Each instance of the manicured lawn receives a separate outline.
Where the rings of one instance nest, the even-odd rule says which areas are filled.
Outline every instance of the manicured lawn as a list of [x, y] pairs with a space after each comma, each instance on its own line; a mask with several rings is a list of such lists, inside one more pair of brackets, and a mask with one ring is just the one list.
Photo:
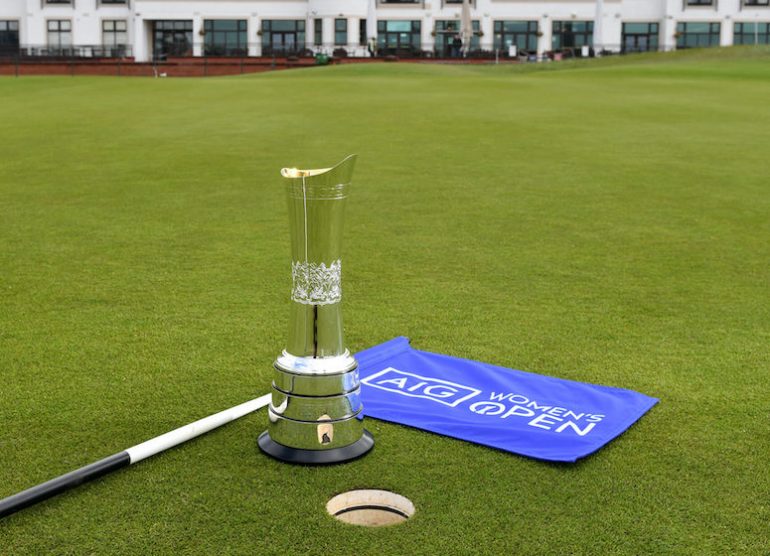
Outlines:
[[[348, 345], [354, 352], [399, 335], [410, 336], [415, 347], [560, 377], [634, 389], [661, 399], [660, 404], [609, 447], [575, 465], [548, 464], [377, 421], [367, 422], [378, 443], [362, 461], [324, 469], [278, 465], [258, 452], [255, 438], [267, 425], [264, 410], [184, 446], [0, 521], [0, 554], [120, 554], [767, 554], [770, 550], [770, 163], [770, 51], [736, 49], [521, 68], [391, 64], [333, 67], [211, 79], [0, 78], [0, 498], [269, 390], [272, 361], [286, 341], [290, 282], [288, 225], [279, 168], [328, 166], [351, 152], [360, 155], [348, 208], [345, 241], [345, 320]], [[343, 525], [324, 514], [326, 500], [349, 487], [386, 488], [412, 498], [418, 514], [404, 526], [374, 530]]]

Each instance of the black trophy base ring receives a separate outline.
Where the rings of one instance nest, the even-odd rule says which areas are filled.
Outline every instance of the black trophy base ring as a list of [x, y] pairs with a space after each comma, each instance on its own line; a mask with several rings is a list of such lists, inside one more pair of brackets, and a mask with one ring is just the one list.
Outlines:
[[368, 431], [364, 430], [361, 438], [352, 444], [342, 447], [325, 450], [315, 450], [292, 448], [278, 443], [271, 439], [267, 430], [258, 437], [258, 446], [266, 454], [278, 460], [289, 463], [316, 465], [343, 463], [361, 457], [374, 447], [374, 439]]

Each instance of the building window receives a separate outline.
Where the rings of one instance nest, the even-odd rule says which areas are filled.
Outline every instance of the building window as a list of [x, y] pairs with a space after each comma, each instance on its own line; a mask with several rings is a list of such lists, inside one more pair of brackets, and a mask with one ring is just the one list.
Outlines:
[[385, 4], [416, 4], [421, 2], [423, 0], [380, 0], [380, 3]]
[[70, 20], [49, 20], [47, 23], [47, 46], [55, 53], [61, 53], [72, 46], [72, 29]]
[[714, 0], [685, 0], [686, 7], [687, 6], [711, 6], [714, 4]]
[[[552, 44], [554, 50], [567, 49], [579, 49], [584, 46], [592, 46], [593, 42], [593, 21], [553, 21], [553, 35]], [[580, 55], [580, 50], [575, 50], [574, 53]]]
[[770, 0], [743, 0], [743, 6], [748, 7], [770, 7]]
[[659, 43], [659, 23], [656, 22], [646, 23], [633, 22], [635, 23], [622, 23], [622, 52], [626, 53], [633, 52], [638, 52], [657, 51]]
[[681, 22], [677, 24], [676, 38], [677, 36], [677, 49], [701, 47], [719, 46], [720, 40], [720, 23], [696, 22]]
[[378, 28], [377, 44], [379, 54], [390, 55], [412, 55], [421, 51], [421, 21], [417, 20], [410, 21], [396, 20], [379, 20], [377, 24]]
[[45, 4], [48, 5], [68, 5], [72, 3], [72, 0], [44, 0]]
[[19, 21], [0, 21], [0, 55], [10, 53], [14, 53], [18, 52], [19, 46]]
[[322, 46], [323, 42], [323, 19], [314, 19], [314, 46]]
[[113, 57], [121, 57], [126, 55], [126, 48], [128, 43], [127, 30], [127, 20], [102, 20], [102, 49], [94, 49], [94, 55], [98, 56]]
[[158, 20], [153, 22], [154, 55], [156, 59], [165, 59], [169, 56], [192, 56], [192, 20]]
[[343, 46], [347, 45], [347, 19], [334, 19], [335, 32], [334, 39], [334, 44], [338, 46]]
[[734, 23], [734, 45], [770, 44], [770, 23], [765, 22], [755, 23]]
[[366, 19], [359, 19], [359, 46], [367, 46], [369, 37], [367, 37], [367, 23]]
[[127, 31], [127, 20], [104, 20], [102, 23], [102, 44], [105, 46], [124, 46], [128, 44]]
[[[437, 20], [435, 23], [435, 31], [436, 35], [434, 48], [436, 57], [461, 57], [462, 39], [460, 28], [460, 22], [457, 20]], [[476, 51], [480, 49], [480, 39], [478, 34], [480, 30], [480, 22], [476, 20], [471, 22], [472, 24], [473, 35], [471, 38], [470, 51]]]
[[272, 55], [293, 55], [298, 53], [305, 48], [305, 20], [262, 20], [262, 44], [263, 54]]
[[508, 55], [511, 46], [517, 46], [517, 53], [536, 53], [537, 49], [538, 35], [538, 25], [537, 21], [494, 21], [494, 49], [502, 51], [504, 56]]
[[97, 0], [97, 4], [100, 5], [125, 5], [127, 4], [127, 0]]
[[248, 54], [247, 31], [247, 20], [204, 20], [204, 54], [210, 56], [244, 56]]

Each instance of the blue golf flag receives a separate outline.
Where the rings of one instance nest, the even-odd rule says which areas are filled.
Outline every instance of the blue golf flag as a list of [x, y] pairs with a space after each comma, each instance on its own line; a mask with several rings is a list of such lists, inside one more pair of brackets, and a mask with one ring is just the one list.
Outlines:
[[631, 390], [581, 383], [413, 349], [405, 336], [397, 338], [355, 354], [359, 365], [365, 416], [409, 426], [542, 460], [573, 462], [598, 450], [627, 429], [659, 400]]

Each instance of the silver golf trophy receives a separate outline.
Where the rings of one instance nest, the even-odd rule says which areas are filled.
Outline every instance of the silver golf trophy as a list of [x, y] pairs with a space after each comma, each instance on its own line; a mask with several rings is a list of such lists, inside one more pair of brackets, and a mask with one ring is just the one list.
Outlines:
[[356, 159], [354, 154], [331, 168], [313, 170], [283, 169], [288, 200], [291, 243], [292, 298], [288, 344], [275, 362], [271, 402], [268, 410], [269, 428], [259, 436], [258, 445], [266, 454], [285, 462], [311, 464], [339, 463], [361, 456], [373, 448], [374, 440], [364, 428], [357, 361], [345, 347], [341, 311], [341, 251], [344, 208]]

